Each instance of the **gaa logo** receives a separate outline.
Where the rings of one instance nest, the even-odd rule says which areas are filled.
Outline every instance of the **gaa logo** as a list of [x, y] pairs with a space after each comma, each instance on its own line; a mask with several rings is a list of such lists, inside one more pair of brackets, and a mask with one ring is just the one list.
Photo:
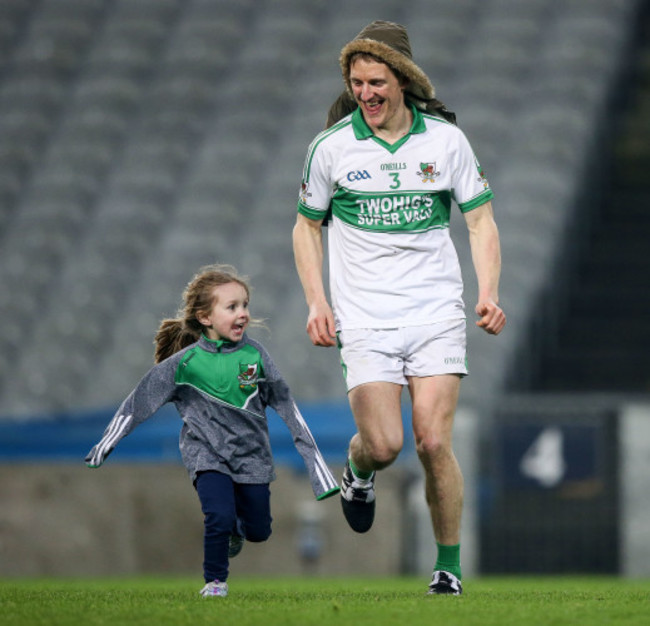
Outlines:
[[370, 174], [365, 170], [361, 171], [357, 170], [358, 171], [352, 171], [347, 174], [347, 180], [351, 182], [354, 181], [358, 181], [371, 178]]

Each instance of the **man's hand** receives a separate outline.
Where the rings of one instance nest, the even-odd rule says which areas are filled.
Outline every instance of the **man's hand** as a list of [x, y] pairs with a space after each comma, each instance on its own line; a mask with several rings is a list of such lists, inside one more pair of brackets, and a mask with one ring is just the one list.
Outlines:
[[330, 347], [336, 345], [336, 334], [334, 318], [331, 308], [326, 302], [318, 305], [314, 304], [310, 308], [306, 329], [309, 336], [313, 344], [317, 346]]
[[475, 310], [480, 319], [475, 324], [484, 330], [489, 334], [498, 335], [506, 324], [506, 316], [500, 307], [492, 300], [478, 302]]

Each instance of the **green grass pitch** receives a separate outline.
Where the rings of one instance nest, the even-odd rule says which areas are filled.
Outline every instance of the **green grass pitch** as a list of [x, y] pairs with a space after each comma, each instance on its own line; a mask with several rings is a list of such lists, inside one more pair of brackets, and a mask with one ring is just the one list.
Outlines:
[[516, 624], [521, 626], [552, 625], [591, 626], [619, 624], [632, 625], [650, 624], [650, 580], [630, 581], [617, 578], [533, 577], [500, 578], [484, 577], [465, 581], [465, 593], [462, 597], [425, 596], [427, 580], [401, 577], [368, 579], [268, 578], [233, 578], [230, 582], [230, 595], [226, 598], [201, 598], [198, 594], [202, 581], [173, 578], [93, 579], [84, 580], [58, 579], [0, 579], [0, 623], [4, 626], [59, 626], [132, 625], [309, 626], [350, 625], [359, 626], [478, 625], [482, 626]]

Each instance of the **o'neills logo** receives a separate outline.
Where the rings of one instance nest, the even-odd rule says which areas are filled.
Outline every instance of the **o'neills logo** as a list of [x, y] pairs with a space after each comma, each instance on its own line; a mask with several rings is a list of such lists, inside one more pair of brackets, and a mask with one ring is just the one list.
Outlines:
[[462, 365], [460, 366], [466, 365], [466, 358], [464, 357], [445, 357], [443, 362], [447, 365]]

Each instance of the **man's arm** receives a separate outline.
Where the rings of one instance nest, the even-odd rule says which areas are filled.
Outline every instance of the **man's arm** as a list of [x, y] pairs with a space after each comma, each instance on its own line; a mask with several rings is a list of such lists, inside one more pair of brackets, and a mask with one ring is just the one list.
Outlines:
[[466, 213], [465, 217], [469, 232], [469, 237], [473, 262], [477, 276], [479, 293], [478, 300], [475, 310], [480, 319], [475, 323], [489, 334], [498, 334], [503, 328], [506, 322], [506, 317], [499, 305], [498, 291], [501, 268], [501, 261], [499, 237], [497, 226], [494, 219], [491, 201], [484, 204]]
[[315, 346], [336, 346], [334, 316], [326, 297], [323, 279], [323, 247], [321, 227], [322, 221], [310, 219], [299, 213], [293, 231], [293, 244], [295, 261], [299, 277], [301, 281], [309, 311], [306, 331]]

